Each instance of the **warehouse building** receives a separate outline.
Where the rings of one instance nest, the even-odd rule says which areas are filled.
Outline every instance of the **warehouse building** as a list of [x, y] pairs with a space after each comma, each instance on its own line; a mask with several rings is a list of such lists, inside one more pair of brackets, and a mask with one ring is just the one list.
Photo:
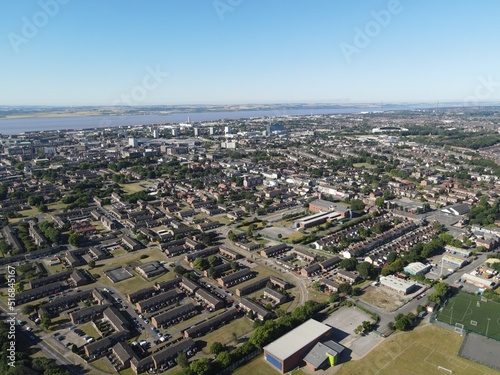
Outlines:
[[381, 286], [393, 291], [397, 292], [397, 293], [406, 295], [414, 291], [419, 288], [416, 283], [410, 280], [406, 280], [398, 278], [393, 275], [389, 275], [384, 277], [385, 276], [380, 277], [380, 282]]
[[265, 360], [277, 369], [283, 374], [292, 370], [299, 365], [308, 352], [320, 341], [329, 341], [332, 337], [333, 331], [332, 327], [312, 319], [310, 319], [293, 330], [284, 335], [263, 348]]
[[429, 264], [425, 265], [423, 263], [419, 262], [414, 262], [407, 265], [407, 266], [403, 268], [403, 271], [411, 275], [425, 274], [433, 267]]
[[469, 263], [469, 259], [465, 257], [458, 254], [450, 255], [452, 254], [444, 254], [442, 258], [442, 263], [445, 265], [449, 265], [460, 268]]

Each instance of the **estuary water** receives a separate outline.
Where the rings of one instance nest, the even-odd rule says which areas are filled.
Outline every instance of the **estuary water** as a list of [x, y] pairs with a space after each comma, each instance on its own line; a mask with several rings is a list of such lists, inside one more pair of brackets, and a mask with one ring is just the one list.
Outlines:
[[[50, 130], [69, 130], [99, 128], [104, 128], [118, 126], [128, 126], [173, 123], [186, 123], [189, 115], [191, 122], [210, 121], [215, 121], [229, 119], [302, 115], [319, 115], [376, 112], [381, 110], [375, 108], [359, 107], [346, 107], [341, 108], [297, 109], [253, 110], [210, 112], [191, 112], [173, 113], [165, 115], [134, 115], [114, 116], [110, 115], [102, 116], [47, 117], [8, 119], [0, 119], [0, 133], [5, 135]], [[384, 107], [384, 111], [400, 110], [411, 109], [402, 107]]]

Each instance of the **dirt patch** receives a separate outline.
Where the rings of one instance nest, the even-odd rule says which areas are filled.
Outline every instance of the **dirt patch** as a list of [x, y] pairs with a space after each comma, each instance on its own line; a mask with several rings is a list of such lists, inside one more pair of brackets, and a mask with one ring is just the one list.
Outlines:
[[371, 304], [386, 310], [388, 311], [392, 311], [404, 304], [404, 300], [403, 297], [394, 294], [389, 291], [387, 291], [380, 287], [369, 286], [369, 287], [365, 289], [363, 294], [359, 298]]

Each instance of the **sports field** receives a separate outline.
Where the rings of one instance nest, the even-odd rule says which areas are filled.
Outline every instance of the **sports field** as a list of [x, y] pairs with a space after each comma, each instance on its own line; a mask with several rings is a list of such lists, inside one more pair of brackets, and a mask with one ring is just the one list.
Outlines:
[[[462, 358], [457, 355], [463, 337], [454, 332], [435, 325], [427, 325], [408, 332], [392, 335], [361, 359], [345, 362], [335, 375], [350, 375], [354, 374], [365, 375], [493, 375], [499, 375], [500, 372]], [[326, 375], [332, 372], [325, 372]]]
[[500, 340], [500, 304], [492, 301], [487, 301], [480, 296], [472, 295], [464, 293], [461, 293], [449, 299], [444, 307], [442, 307], [437, 316], [437, 320], [454, 326], [462, 324], [464, 329], [495, 339]]

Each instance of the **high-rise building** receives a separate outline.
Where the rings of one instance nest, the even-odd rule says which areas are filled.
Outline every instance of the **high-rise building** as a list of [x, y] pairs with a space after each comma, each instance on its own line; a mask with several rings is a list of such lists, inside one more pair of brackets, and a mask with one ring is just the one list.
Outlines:
[[179, 129], [175, 128], [173, 128], [172, 131], [172, 136], [177, 137], [179, 133]]
[[199, 129], [199, 128], [194, 128], [194, 136], [199, 136], [199, 132], [200, 134]]
[[138, 147], [138, 140], [135, 138], [129, 138], [129, 146], [134, 147], [134, 148]]

